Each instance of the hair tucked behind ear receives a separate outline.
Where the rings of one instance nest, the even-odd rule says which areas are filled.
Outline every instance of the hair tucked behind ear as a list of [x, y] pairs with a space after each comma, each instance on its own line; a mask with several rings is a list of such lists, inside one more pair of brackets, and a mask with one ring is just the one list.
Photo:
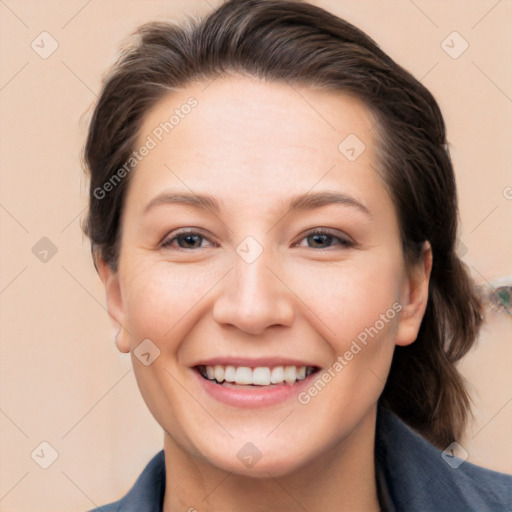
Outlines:
[[364, 102], [378, 121], [375, 131], [380, 155], [377, 170], [383, 177], [396, 208], [400, 224], [404, 254], [409, 264], [419, 256], [418, 249], [427, 239], [433, 248], [433, 264], [427, 309], [416, 341], [408, 347], [397, 347], [381, 401], [435, 444], [443, 448], [462, 434], [469, 409], [468, 396], [455, 364], [472, 346], [481, 322], [481, 308], [464, 265], [455, 254], [457, 203], [453, 169], [447, 148], [444, 122], [436, 101], [425, 87], [381, 50], [372, 39], [354, 26], [322, 9], [303, 2], [280, 0], [229, 0], [200, 20], [189, 21], [182, 26], [159, 22], [144, 25], [138, 31], [132, 45], [124, 50], [106, 78], [92, 118], [85, 150], [85, 159], [90, 178], [89, 212], [83, 230], [91, 239], [92, 251], [116, 269], [119, 255], [120, 219], [130, 174], [114, 187], [104, 188], [129, 159], [144, 116], [174, 88], [184, 87], [194, 81], [211, 79], [231, 73], [239, 73], [260, 78], [351, 94]]
[[406, 347], [396, 347], [388, 380], [381, 400], [407, 423], [421, 433], [434, 444], [444, 449], [452, 442], [461, 438], [470, 412], [470, 401], [462, 377], [454, 364], [463, 357], [472, 346], [482, 321], [481, 304], [474, 291], [466, 269], [457, 256], [453, 254], [445, 260], [444, 267], [433, 267], [430, 285], [430, 295], [426, 312], [416, 342]]

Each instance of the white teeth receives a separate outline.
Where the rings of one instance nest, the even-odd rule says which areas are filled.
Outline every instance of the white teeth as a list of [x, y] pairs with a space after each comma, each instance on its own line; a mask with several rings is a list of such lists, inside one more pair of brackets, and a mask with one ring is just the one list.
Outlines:
[[225, 381], [230, 382], [234, 382], [235, 380], [235, 374], [236, 370], [234, 366], [229, 365], [225, 367], [224, 377]]
[[271, 381], [271, 372], [269, 368], [265, 367], [258, 367], [253, 370], [252, 375], [252, 383], [255, 385], [270, 385]]
[[271, 376], [271, 382], [272, 384], [281, 383], [284, 381], [284, 377], [283, 366], [277, 366], [272, 369]]
[[284, 368], [284, 379], [286, 383], [293, 384], [296, 380], [297, 374], [296, 367], [294, 366], [287, 366], [285, 367]]
[[224, 367], [220, 365], [216, 365], [214, 368], [214, 375], [215, 379], [219, 382], [223, 382], [225, 377], [225, 371]]
[[253, 383], [252, 372], [251, 368], [247, 367], [238, 367], [237, 369], [236, 367], [235, 378], [235, 383], [244, 385], [251, 384]]
[[216, 365], [214, 366], [203, 366], [201, 371], [209, 380], [213, 380], [219, 383], [225, 382], [241, 385], [250, 385], [267, 386], [271, 384], [281, 384], [286, 383], [292, 385], [298, 380], [302, 380], [315, 371], [314, 367], [304, 366], [299, 367], [293, 366], [277, 366], [272, 368], [266, 367], [257, 367], [253, 369], [249, 367], [237, 367], [230, 365]]

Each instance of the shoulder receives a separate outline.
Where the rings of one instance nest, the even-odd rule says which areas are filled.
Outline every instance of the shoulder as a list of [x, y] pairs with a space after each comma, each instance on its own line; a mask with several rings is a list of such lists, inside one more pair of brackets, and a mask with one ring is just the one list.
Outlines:
[[162, 450], [154, 456], [144, 469], [128, 493], [119, 501], [93, 509], [88, 512], [161, 512], [162, 508], [165, 488], [165, 464], [164, 451]]
[[443, 510], [453, 512], [466, 512], [472, 510], [483, 512], [503, 512], [512, 510], [512, 476], [487, 469], [459, 459], [448, 452], [439, 450], [405, 424], [395, 415], [381, 406], [379, 409], [376, 434], [376, 462], [383, 471], [392, 500], [398, 510], [429, 512], [438, 512]]

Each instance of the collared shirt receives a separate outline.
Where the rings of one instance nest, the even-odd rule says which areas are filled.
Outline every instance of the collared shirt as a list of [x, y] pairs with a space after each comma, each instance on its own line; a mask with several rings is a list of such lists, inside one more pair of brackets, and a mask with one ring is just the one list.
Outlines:
[[[448, 452], [442, 452], [419, 435], [388, 410], [379, 405], [377, 418], [375, 442], [375, 467], [377, 488], [381, 512], [512, 512], [512, 476], [480, 467], [457, 458]], [[162, 512], [166, 478], [164, 451], [162, 450], [153, 457], [128, 493], [119, 501], [96, 509], [90, 512]]]

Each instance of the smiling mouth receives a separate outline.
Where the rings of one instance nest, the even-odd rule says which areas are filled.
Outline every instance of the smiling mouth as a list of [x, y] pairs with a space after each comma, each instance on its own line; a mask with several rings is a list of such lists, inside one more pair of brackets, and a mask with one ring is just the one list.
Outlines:
[[222, 386], [252, 386], [256, 387], [288, 384], [292, 385], [299, 381], [303, 380], [320, 369], [314, 366], [286, 366], [264, 367], [257, 367], [253, 368], [244, 366], [222, 365], [208, 366], [204, 365], [200, 365], [193, 368], [205, 379]]

